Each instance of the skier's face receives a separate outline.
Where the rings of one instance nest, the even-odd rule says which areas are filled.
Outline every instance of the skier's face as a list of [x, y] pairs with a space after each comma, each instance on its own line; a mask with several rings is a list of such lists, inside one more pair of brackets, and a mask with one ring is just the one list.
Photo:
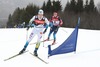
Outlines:
[[43, 14], [38, 14], [38, 18], [41, 19], [43, 18]]
[[53, 15], [55, 17], [57, 17], [57, 13], [55, 11]]

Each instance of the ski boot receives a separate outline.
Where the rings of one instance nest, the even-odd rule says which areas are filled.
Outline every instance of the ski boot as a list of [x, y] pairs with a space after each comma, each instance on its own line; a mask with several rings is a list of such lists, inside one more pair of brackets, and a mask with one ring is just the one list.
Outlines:
[[24, 48], [18, 53], [21, 54], [27, 49]]
[[34, 56], [38, 56], [37, 52], [38, 48], [35, 48], [34, 52]]
[[54, 40], [52, 44], [53, 46], [55, 44], [56, 40]]
[[38, 56], [37, 51], [34, 51], [34, 56]]

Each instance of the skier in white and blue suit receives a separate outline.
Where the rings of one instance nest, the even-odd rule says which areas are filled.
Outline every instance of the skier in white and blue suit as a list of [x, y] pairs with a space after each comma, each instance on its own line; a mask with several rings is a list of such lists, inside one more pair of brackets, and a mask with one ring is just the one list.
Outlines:
[[[26, 42], [23, 49], [18, 53], [21, 54], [26, 50], [26, 49], [28, 45], [35, 35], [39, 36], [38, 37], [36, 45], [34, 52], [34, 55], [37, 56], [38, 56], [37, 51], [40, 45], [40, 41], [42, 37], [43, 32], [46, 30], [45, 26], [46, 27], [48, 27], [49, 22], [47, 18], [43, 16], [44, 12], [44, 11], [40, 9], [38, 12], [38, 15], [33, 16], [31, 20], [29, 22], [29, 26], [32, 26], [30, 25], [34, 26], [34, 29], [32, 31], [32, 33], [31, 33], [29, 38]], [[27, 31], [29, 28], [28, 26]], [[43, 29], [45, 28], [45, 30]]]

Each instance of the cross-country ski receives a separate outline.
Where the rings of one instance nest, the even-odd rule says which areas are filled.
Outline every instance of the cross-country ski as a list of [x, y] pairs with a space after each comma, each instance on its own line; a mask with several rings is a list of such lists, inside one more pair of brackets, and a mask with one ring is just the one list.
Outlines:
[[6, 59], [3, 60], [6, 61], [16, 57], [23, 54], [27, 52], [28, 52], [28, 50], [24, 52], [24, 53], [20, 54], [19, 53], [12, 56]]
[[32, 53], [30, 53], [31, 55], [38, 59], [46, 64], [50, 63], [48, 62], [47, 62], [38, 56], [36, 56]]

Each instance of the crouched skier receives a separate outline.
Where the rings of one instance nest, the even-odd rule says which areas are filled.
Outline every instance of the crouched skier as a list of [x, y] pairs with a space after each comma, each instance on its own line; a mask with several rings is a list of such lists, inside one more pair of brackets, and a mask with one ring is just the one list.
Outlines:
[[[29, 27], [30, 25], [34, 26], [34, 28], [31, 33], [28, 40], [27, 39], [25, 46], [24, 44], [24, 48], [19, 52], [19, 54], [23, 53], [26, 49], [29, 43], [33, 38], [37, 33], [37, 35], [38, 37], [36, 45], [34, 52], [34, 55], [37, 56], [38, 56], [37, 51], [40, 45], [40, 41], [42, 37], [44, 27], [48, 26], [49, 22], [47, 18], [43, 16], [44, 12], [44, 11], [40, 9], [38, 12], [38, 15], [33, 16], [31, 20], [29, 22]], [[27, 31], [29, 28], [28, 26]]]

